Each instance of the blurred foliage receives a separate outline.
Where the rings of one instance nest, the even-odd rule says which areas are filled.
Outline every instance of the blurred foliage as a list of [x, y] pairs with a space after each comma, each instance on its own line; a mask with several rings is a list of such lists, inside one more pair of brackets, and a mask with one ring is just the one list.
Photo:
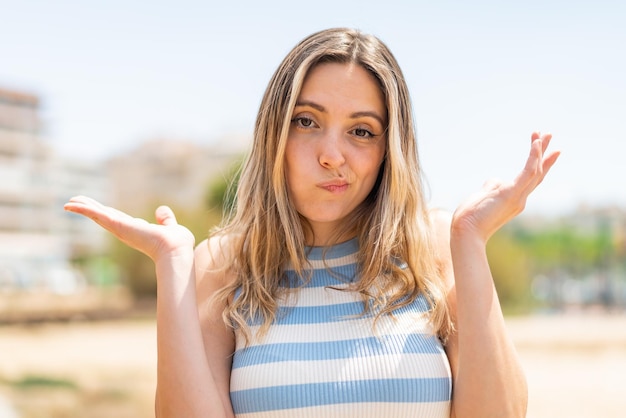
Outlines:
[[618, 235], [619, 228], [611, 225], [600, 217], [591, 222], [583, 223], [570, 220], [551, 221], [536, 225], [528, 225], [521, 222], [514, 222], [497, 232], [489, 242], [487, 247], [489, 260], [496, 287], [504, 310], [510, 312], [528, 311], [536, 306], [531, 290], [532, 280], [536, 277], [543, 277], [553, 281], [553, 286], [559, 286], [558, 281], [566, 277], [572, 280], [579, 281], [609, 273], [622, 275], [626, 267], [626, 247]]
[[40, 375], [27, 375], [15, 380], [6, 382], [18, 388], [45, 387], [55, 387], [73, 389], [77, 389], [78, 387], [75, 382], [64, 378], [59, 378]]
[[243, 158], [235, 161], [229, 171], [222, 177], [217, 177], [208, 186], [205, 198], [206, 204], [208, 208], [218, 209], [225, 214], [229, 213], [234, 208], [236, 197], [236, 193], [243, 161]]
[[90, 255], [86, 256], [82, 256], [73, 258], [72, 262], [81, 272], [85, 273], [90, 284], [103, 288], [115, 286], [119, 284], [120, 278], [120, 274], [117, 262], [109, 256], [99, 255]]
[[532, 268], [535, 273], [548, 274], [556, 270], [565, 271], [576, 278], [589, 274], [594, 271], [604, 270], [616, 264], [624, 264], [624, 255], [620, 250], [620, 243], [614, 238], [610, 228], [601, 225], [596, 228], [582, 229], [566, 223], [556, 223], [540, 229], [533, 229], [516, 226], [511, 231], [516, 240], [528, 252], [533, 264]]
[[487, 246], [487, 253], [492, 274], [502, 308], [508, 313], [522, 313], [531, 309], [531, 276], [529, 255], [525, 248], [520, 245], [513, 235], [506, 230], [502, 230], [493, 235]]

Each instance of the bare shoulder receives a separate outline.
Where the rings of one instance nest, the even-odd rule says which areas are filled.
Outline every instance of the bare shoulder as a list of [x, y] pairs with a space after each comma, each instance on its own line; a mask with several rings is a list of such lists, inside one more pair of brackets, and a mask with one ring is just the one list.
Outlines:
[[[206, 314], [203, 310], [210, 307], [212, 312], [211, 315], [215, 314], [216, 310], [226, 306], [216, 307], [212, 301], [212, 296], [220, 290], [231, 283], [235, 278], [228, 266], [232, 255], [232, 240], [227, 236], [220, 236], [218, 235], [204, 240], [197, 245], [195, 249], [194, 260], [198, 306], [201, 310], [201, 315]], [[206, 306], [210, 304], [213, 306]]]
[[196, 246], [194, 255], [195, 269], [196, 276], [198, 283], [203, 283], [208, 280], [221, 287], [227, 285], [234, 278], [228, 267], [231, 262], [233, 255], [233, 244], [234, 240], [232, 236], [216, 235], [202, 241]]
[[214, 236], [204, 240], [197, 245], [195, 249], [195, 253], [194, 257], [196, 269], [196, 273], [202, 276], [206, 273], [211, 271], [222, 270], [229, 258], [232, 252], [230, 248], [231, 240], [226, 236]]

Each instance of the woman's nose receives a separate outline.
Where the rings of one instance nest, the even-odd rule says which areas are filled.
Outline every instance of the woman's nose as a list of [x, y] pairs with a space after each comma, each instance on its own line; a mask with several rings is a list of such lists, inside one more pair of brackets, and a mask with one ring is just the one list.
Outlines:
[[343, 148], [341, 134], [329, 132], [320, 140], [319, 161], [320, 165], [327, 168], [337, 168], [345, 163], [345, 151]]

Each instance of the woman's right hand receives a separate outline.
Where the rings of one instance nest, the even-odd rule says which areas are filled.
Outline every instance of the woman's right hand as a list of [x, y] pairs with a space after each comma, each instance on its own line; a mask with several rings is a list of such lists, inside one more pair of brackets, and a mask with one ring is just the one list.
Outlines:
[[150, 223], [143, 219], [133, 217], [114, 208], [106, 206], [93, 199], [83, 196], [72, 197], [64, 206], [64, 210], [88, 217], [129, 246], [140, 251], [148, 256], [155, 262], [164, 257], [174, 257], [193, 253], [193, 248], [195, 244], [195, 239], [192, 233], [185, 227], [178, 224], [174, 214], [168, 206], [161, 206], [156, 209], [155, 214], [157, 223]]
[[513, 181], [505, 182], [497, 180], [488, 181], [480, 191], [461, 204], [454, 213], [452, 223], [452, 230], [457, 237], [459, 233], [478, 236], [484, 244], [499, 229], [522, 211], [526, 204], [528, 197], [543, 180], [560, 155], [559, 151], [546, 151], [553, 135], [536, 132], [531, 135], [531, 149], [525, 165], [522, 171]]

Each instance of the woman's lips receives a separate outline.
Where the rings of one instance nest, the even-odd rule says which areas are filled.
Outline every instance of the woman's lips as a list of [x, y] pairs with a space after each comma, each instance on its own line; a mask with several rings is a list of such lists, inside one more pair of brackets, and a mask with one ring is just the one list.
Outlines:
[[349, 184], [347, 182], [343, 181], [332, 181], [330, 182], [326, 182], [318, 184], [318, 188], [319, 187], [328, 191], [332, 193], [339, 193], [344, 191], [348, 188]]

